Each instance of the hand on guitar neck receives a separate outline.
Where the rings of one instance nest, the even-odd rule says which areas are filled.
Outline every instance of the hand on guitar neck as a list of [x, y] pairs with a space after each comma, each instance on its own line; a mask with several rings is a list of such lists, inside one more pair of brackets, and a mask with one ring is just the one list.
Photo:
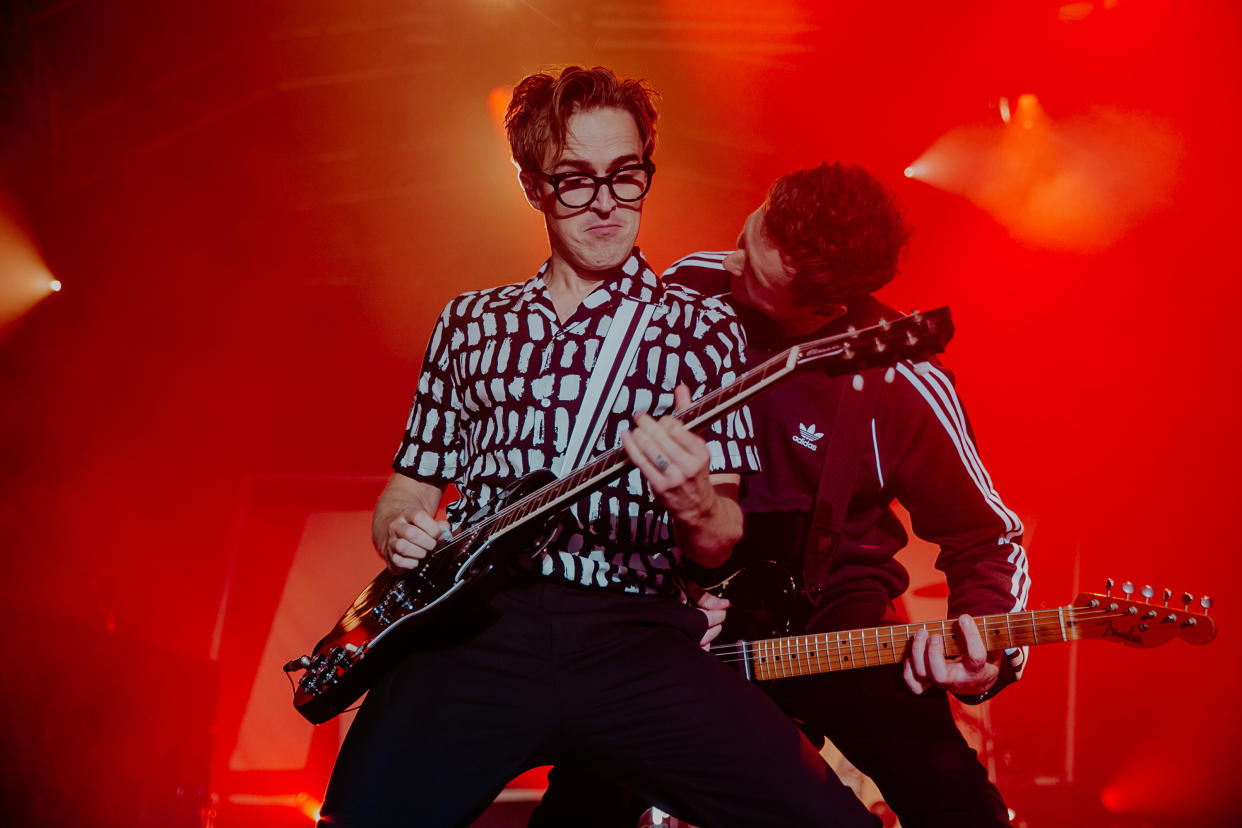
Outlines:
[[1000, 675], [1001, 652], [993, 653], [990, 658], [978, 628], [970, 615], [964, 613], [955, 621], [956, 636], [961, 653], [960, 659], [953, 661], [946, 660], [943, 636], [919, 628], [911, 638], [909, 648], [903, 661], [903, 679], [915, 694], [921, 694], [931, 687], [937, 687], [957, 695], [972, 695], [985, 693], [995, 684]]

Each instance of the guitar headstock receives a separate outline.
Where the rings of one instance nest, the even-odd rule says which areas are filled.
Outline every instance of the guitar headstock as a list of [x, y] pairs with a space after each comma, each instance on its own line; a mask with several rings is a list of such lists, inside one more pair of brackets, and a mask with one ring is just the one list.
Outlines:
[[833, 374], [848, 374], [879, 365], [888, 365], [904, 359], [925, 357], [931, 354], [942, 352], [954, 333], [949, 307], [942, 307], [928, 312], [915, 312], [892, 321], [882, 320], [877, 324], [861, 329], [852, 329], [842, 334], [803, 343], [797, 347], [796, 361], [800, 365], [816, 362], [827, 362], [826, 370]]
[[1206, 644], [1215, 638], [1215, 621], [1206, 614], [1212, 605], [1211, 599], [1205, 596], [1197, 602], [1202, 612], [1192, 611], [1191, 606], [1196, 602], [1189, 593], [1183, 593], [1180, 606], [1169, 606], [1173, 591], [1163, 590], [1162, 601], [1153, 600], [1156, 592], [1148, 585], [1138, 591], [1144, 600], [1136, 600], [1134, 585], [1130, 581], [1122, 585], [1124, 597], [1112, 596], [1112, 579], [1107, 582], [1107, 594], [1083, 593], [1076, 598], [1070, 608], [1071, 623], [1074, 628], [1072, 638], [1109, 640], [1140, 648], [1159, 646], [1176, 637], [1195, 645]]

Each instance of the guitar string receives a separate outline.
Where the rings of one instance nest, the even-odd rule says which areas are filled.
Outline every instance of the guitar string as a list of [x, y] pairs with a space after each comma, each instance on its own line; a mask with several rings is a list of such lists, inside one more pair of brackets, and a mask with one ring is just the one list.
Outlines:
[[[830, 664], [835, 653], [839, 665], [843, 661], [842, 654], [847, 652], [859, 662], [851, 666], [868, 666], [871, 659], [881, 663], [894, 664], [904, 656], [904, 647], [895, 649], [885, 649], [877, 642], [868, 643], [861, 639], [852, 644], [845, 642], [832, 643], [790, 642], [765, 648], [753, 647], [749, 653], [744, 650], [731, 648], [727, 644], [723, 649], [711, 651], [728, 665], [750, 660], [767, 667], [777, 664], [797, 664], [827, 658]], [[1056, 643], [1077, 639], [1066, 639], [1055, 634], [1055, 627], [1046, 627], [1049, 633], [1056, 636], [1054, 640], [1040, 642], [1034, 636], [1031, 644]], [[783, 662], [778, 656], [778, 652], [787, 656]]]
[[[621, 472], [629, 462], [618, 460], [624, 449], [614, 447], [587, 465], [579, 468], [565, 477], [526, 495], [507, 507], [470, 528], [472, 534], [493, 526], [496, 531], [504, 530], [512, 521], [520, 521], [528, 515], [543, 508], [544, 504], [568, 495], [587, 479], [607, 471]], [[793, 371], [787, 366], [788, 358], [795, 348], [790, 348], [748, 371], [729, 385], [712, 391], [683, 411], [677, 413], [683, 420], [688, 417], [687, 427], [695, 428], [703, 424], [693, 422], [725, 397], [750, 392], [756, 386], [786, 370]], [[930, 319], [937, 311], [922, 315], [906, 315], [886, 324], [877, 324], [861, 330], [846, 332], [797, 346], [799, 350], [830, 347], [841, 343], [843, 353], [845, 342], [861, 343], [879, 330], [889, 339], [909, 325], [912, 318], [917, 323]], [[928, 350], [925, 346], [919, 348], [919, 353]]]
[[[1109, 610], [1105, 608], [1086, 608], [1066, 607], [1008, 614], [981, 616], [975, 620], [986, 622], [988, 627], [1011, 626], [1018, 621], [1023, 625], [1017, 629], [1031, 630], [1036, 626], [1055, 628], [1059, 631], [1063, 610], [1067, 611], [1072, 621], [1091, 621], [1112, 617], [1131, 618], [1141, 620], [1120, 610]], [[904, 627], [909, 632], [915, 632], [919, 629], [927, 629], [955, 623], [953, 619], [940, 620], [851, 630], [830, 631], [750, 640], [744, 645], [739, 642], [736, 646], [755, 646], [773, 642], [784, 642], [792, 639], [843, 636], [847, 641], [851, 633], [864, 635], [857, 639], [860, 643], [866, 641], [865, 635], [876, 636], [890, 630], [895, 631]], [[1154, 609], [1166, 609], [1176, 614], [1175, 608], [1150, 606]], [[1181, 612], [1187, 618], [1198, 618], [1202, 616]], [[956, 633], [946, 632], [956, 640]], [[725, 643], [722, 648], [735, 645]]]
[[[613, 447], [584, 466], [573, 471], [563, 478], [524, 496], [500, 512], [473, 527], [472, 531], [480, 530], [510, 515], [517, 521], [542, 508], [544, 504], [565, 496], [587, 480], [605, 472], [620, 472], [631, 463], [627, 459], [620, 459], [625, 453], [623, 447]], [[697, 427], [693, 422], [728, 396], [737, 396], [739, 391], [747, 392], [782, 368], [789, 352], [773, 357], [745, 374], [734, 383], [711, 392], [676, 415], [688, 422], [688, 427]]]
[[[768, 650], [800, 648], [808, 653], [789, 655], [790, 660], [808, 660], [821, 650], [837, 651], [873, 648], [877, 657], [897, 652], [893, 650], [880, 650], [883, 631], [905, 629], [905, 642], [909, 641], [918, 629], [927, 629], [955, 622], [947, 620], [858, 630], [847, 630], [751, 640], [721, 645], [710, 651], [726, 663], [738, 663], [756, 655], [767, 655], [754, 652], [762, 647]], [[1031, 617], [1022, 619], [1021, 625], [1010, 632], [1029, 632], [1033, 635], [1037, 626], [1059, 637], [1059, 641], [1072, 640], [1061, 636], [1061, 612], [1056, 609], [1031, 611]], [[1110, 618], [1138, 618], [1125, 613], [1105, 608], [1081, 609], [1069, 607], [1073, 622], [1087, 623]], [[1013, 620], [1002, 615], [985, 617], [995, 620], [995, 624], [1012, 628]], [[957, 641], [957, 634], [946, 630], [945, 635], [953, 641]], [[1154, 609], [1166, 609], [1174, 613], [1178, 612], [1173, 608], [1147, 605]], [[1197, 618], [1201, 616], [1184, 614], [1188, 618]], [[822, 640], [835, 637], [836, 641]], [[899, 633], [892, 638], [902, 637]]]

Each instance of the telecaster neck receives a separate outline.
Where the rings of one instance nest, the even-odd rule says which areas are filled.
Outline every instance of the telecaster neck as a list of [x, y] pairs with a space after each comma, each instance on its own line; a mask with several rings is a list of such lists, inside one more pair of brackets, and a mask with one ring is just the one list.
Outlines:
[[[753, 680], [762, 681], [899, 663], [904, 656], [909, 641], [919, 629], [943, 636], [945, 654], [952, 658], [961, 654], [952, 620], [898, 625], [741, 642], [722, 648], [733, 648], [742, 657], [744, 673]], [[1024, 646], [1064, 642], [1076, 639], [1075, 607], [1049, 609], [983, 616], [974, 618], [989, 652]]]

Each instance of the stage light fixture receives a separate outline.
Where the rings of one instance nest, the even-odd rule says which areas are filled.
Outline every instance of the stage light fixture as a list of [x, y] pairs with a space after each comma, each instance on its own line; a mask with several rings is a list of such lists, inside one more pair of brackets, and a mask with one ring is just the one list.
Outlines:
[[53, 278], [48, 283], [48, 287], [51, 292], [59, 292], [62, 288], [62, 284], [60, 280]]

